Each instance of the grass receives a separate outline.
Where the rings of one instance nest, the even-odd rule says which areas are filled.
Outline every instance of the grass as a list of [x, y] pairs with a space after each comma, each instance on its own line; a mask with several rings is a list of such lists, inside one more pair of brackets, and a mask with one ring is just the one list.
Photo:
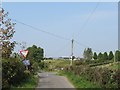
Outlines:
[[82, 77], [76, 75], [71, 72], [59, 72], [59, 75], [63, 75], [67, 77], [71, 83], [75, 86], [75, 88], [79, 89], [80, 88], [100, 88], [100, 86], [96, 84], [86, 80], [84, 79], [86, 78]]
[[68, 65], [70, 64], [70, 60], [46, 60], [45, 62], [49, 64], [51, 64], [55, 66], [59, 66], [59, 65], [63, 66]]
[[26, 89], [24, 90], [28, 89], [31, 90], [35, 90], [36, 87], [38, 83], [39, 77], [36, 75], [32, 76], [30, 78], [23, 82], [18, 86], [16, 87], [14, 86], [10, 89], [13, 90], [21, 90]]
[[51, 71], [58, 70], [61, 68], [65, 67], [69, 65], [70, 65], [70, 60], [47, 60], [43, 62], [49, 67], [47, 68], [49, 72], [50, 69]]
[[98, 67], [104, 67], [102, 68], [107, 67], [109, 69], [115, 71], [113, 70], [117, 70], [120, 69], [120, 62], [114, 62], [116, 63], [111, 63], [103, 65], [97, 66]]
[[120, 62], [116, 63], [111, 64], [109, 68], [113, 70], [117, 70], [120, 69]]

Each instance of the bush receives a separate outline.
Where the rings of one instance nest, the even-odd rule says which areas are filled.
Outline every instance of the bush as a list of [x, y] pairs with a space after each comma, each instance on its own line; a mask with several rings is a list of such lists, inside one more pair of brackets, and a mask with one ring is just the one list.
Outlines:
[[115, 86], [119, 88], [120, 88], [120, 69], [116, 70], [112, 78], [113, 78], [113, 82], [115, 82]]
[[85, 65], [85, 62], [80, 60], [75, 60], [74, 63], [75, 66]]
[[110, 70], [107, 68], [102, 68], [94, 67], [90, 67], [86, 65], [82, 65], [78, 66], [74, 67], [76, 66], [72, 67], [74, 66], [71, 67], [67, 67], [64, 69], [66, 73], [67, 72], [71, 72], [75, 74], [77, 76], [83, 77], [84, 79], [91, 82], [91, 83], [95, 83], [99, 84], [102, 88], [116, 88], [116, 86], [120, 86], [120, 70], [114, 71]]
[[17, 86], [22, 83], [24, 82], [30, 77], [35, 74], [37, 74], [37, 72], [39, 69], [38, 63], [33, 60], [30, 60], [30, 64], [31, 62], [30, 67], [29, 65], [27, 70], [26, 67], [23, 63], [22, 61], [21, 61], [17, 58], [10, 58], [8, 59], [3, 59], [2, 62], [2, 87], [5, 88], [10, 88], [12, 86]]
[[98, 73], [101, 75], [99, 80], [98, 80], [100, 85], [103, 87], [109, 88], [106, 86], [110, 86], [108, 85], [110, 80], [111, 80], [111, 75], [112, 75], [111, 71], [107, 68], [101, 68], [101, 71]]
[[32, 74], [37, 74], [38, 69], [39, 71], [39, 66], [37, 62], [34, 60], [30, 60], [30, 63], [29, 70], [31, 73]]
[[40, 69], [44, 69], [45, 67], [45, 63], [41, 61], [41, 62], [38, 63], [40, 68]]
[[10, 85], [15, 85], [19, 84], [22, 80], [26, 79], [28, 76], [24, 71], [27, 69], [25, 67], [22, 63], [22, 62], [15, 58], [10, 58], [8, 59], [3, 59], [2, 62], [2, 83], [3, 87], [2, 85], [3, 88], [8, 88], [12, 86]]

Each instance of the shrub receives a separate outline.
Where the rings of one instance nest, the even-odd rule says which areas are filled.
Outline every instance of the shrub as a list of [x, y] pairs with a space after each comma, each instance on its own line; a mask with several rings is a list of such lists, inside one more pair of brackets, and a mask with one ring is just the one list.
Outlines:
[[116, 85], [119, 89], [120, 87], [120, 69], [116, 70], [113, 76], [113, 80], [115, 83], [115, 87]]
[[26, 68], [22, 61], [21, 61], [17, 58], [11, 58], [7, 59], [3, 59], [2, 62], [2, 87], [5, 88], [10, 88], [12, 86], [17, 86], [21, 83], [24, 82], [30, 77], [35, 74], [37, 74], [37, 72], [39, 68], [37, 67], [39, 67], [37, 62], [33, 61], [35, 60], [30, 60], [31, 65], [28, 67], [28, 71]]
[[26, 70], [24, 64], [23, 66], [22, 62], [17, 59], [13, 58], [8, 58], [10, 59], [3, 59], [2, 62], [2, 81], [3, 85], [2, 83], [3, 87], [2, 85], [3, 88], [8, 88], [12, 86], [10, 85], [15, 85], [20, 83], [20, 82], [26, 78], [27, 78], [27, 75], [24, 71]]
[[101, 79], [100, 84], [102, 87], [106, 87], [109, 88], [107, 87], [111, 78], [111, 74], [112, 75], [110, 70], [107, 68], [102, 68], [101, 73], [100, 71]]
[[30, 60], [30, 64], [29, 69], [32, 75], [33, 74], [37, 74], [38, 69], [39, 71], [39, 66], [37, 62], [34, 60]]
[[86, 63], [80, 60], [76, 60], [75, 62], [74, 60], [74, 65], [77, 66], [84, 65]]
[[74, 67], [76, 66], [72, 67], [74, 66], [68, 67], [67, 67], [63, 70], [66, 72], [72, 72], [73, 73], [77, 76], [82, 77], [88, 81], [92, 82], [90, 83], [95, 83], [99, 84], [102, 88], [116, 88], [117, 85], [117, 87], [120, 86], [120, 70], [115, 71], [109, 70], [110, 69], [103, 67], [105, 68], [91, 67], [90, 67], [86, 65], [82, 65], [78, 66]]

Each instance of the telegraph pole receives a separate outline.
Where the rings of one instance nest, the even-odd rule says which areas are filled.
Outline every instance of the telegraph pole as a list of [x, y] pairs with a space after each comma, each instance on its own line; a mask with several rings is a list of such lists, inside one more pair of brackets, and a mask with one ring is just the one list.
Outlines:
[[72, 42], [71, 53], [71, 67], [73, 63], [73, 61], [74, 57], [73, 59], [73, 53], [74, 43], [74, 39], [72, 39], [71, 42]]
[[116, 62], [115, 58], [116, 60], [116, 53], [115, 55], [116, 52], [115, 50], [114, 55], [114, 63]]

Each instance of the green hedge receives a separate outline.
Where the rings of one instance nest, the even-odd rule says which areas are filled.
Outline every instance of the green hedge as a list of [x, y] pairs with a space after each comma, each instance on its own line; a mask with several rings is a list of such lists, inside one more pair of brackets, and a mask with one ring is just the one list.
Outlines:
[[63, 70], [66, 72], [72, 72], [77, 76], [84, 77], [84, 79], [91, 82], [92, 83], [96, 83], [100, 85], [100, 87], [105, 88], [115, 88], [119, 86], [120, 86], [119, 83], [120, 85], [120, 70], [117, 70], [113, 71], [107, 68], [101, 68], [95, 67], [93, 68], [86, 65], [82, 65], [78, 66], [73, 66], [67, 67]]
[[29, 75], [24, 71], [26, 70], [24, 64], [23, 66], [22, 62], [17, 59], [13, 58], [8, 58], [10, 59], [3, 59], [2, 62], [2, 87], [4, 88], [8, 88], [12, 86], [10, 85], [15, 85], [20, 83], [22, 80], [27, 79], [25, 78]]
[[82, 60], [84, 61], [79, 60], [75, 60], [77, 61], [74, 61], [74, 65], [76, 66], [83, 65], [89, 65], [90, 67], [94, 67], [95, 66], [108, 64], [113, 62], [113, 60], [88, 60], [86, 61]]
[[24, 82], [30, 77], [33, 75], [37, 74], [37, 72], [39, 68], [37, 67], [39, 67], [37, 62], [36, 62], [32, 60], [30, 60], [31, 64], [28, 68], [28, 71], [25, 66], [22, 62], [22, 61], [17, 58], [10, 58], [8, 59], [3, 59], [2, 62], [2, 87], [5, 88], [11, 88], [13, 86], [17, 87], [19, 85]]

